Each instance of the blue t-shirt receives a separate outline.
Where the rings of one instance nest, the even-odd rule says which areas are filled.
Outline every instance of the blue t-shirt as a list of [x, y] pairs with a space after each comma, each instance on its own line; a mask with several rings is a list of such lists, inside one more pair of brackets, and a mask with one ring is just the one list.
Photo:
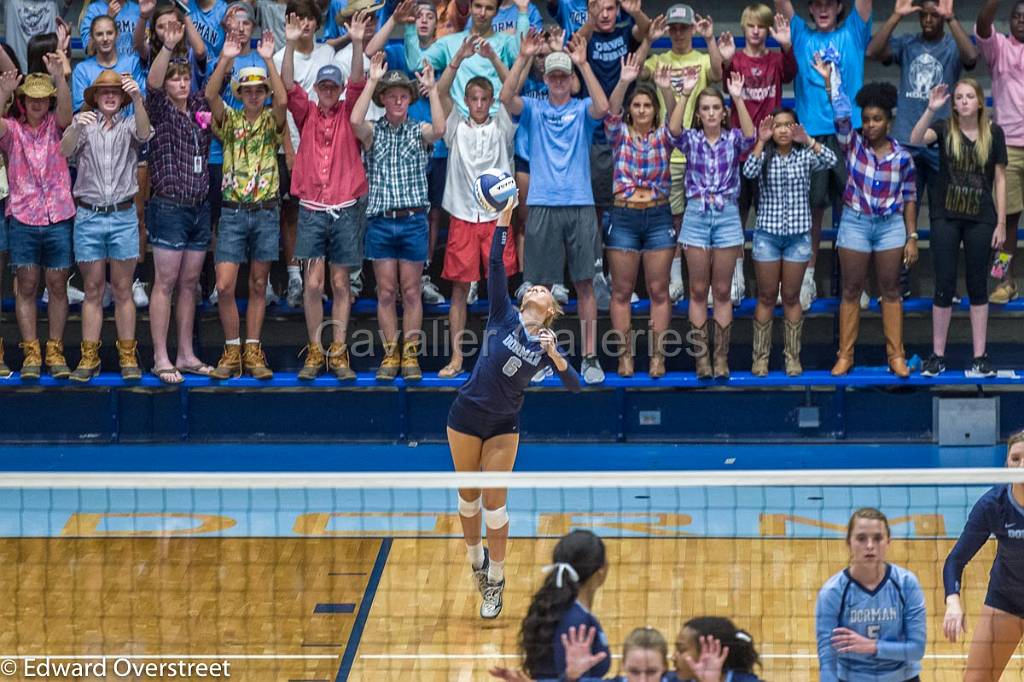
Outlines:
[[1024, 603], [1024, 510], [1014, 497], [1009, 483], [993, 487], [975, 503], [959, 539], [947, 558], [943, 569], [943, 580], [946, 595], [959, 594], [961, 590], [961, 578], [964, 568], [993, 534], [997, 542], [996, 555], [989, 574], [989, 590], [1014, 599], [1019, 603]]
[[[932, 42], [924, 41], [919, 34], [905, 34], [890, 38], [889, 47], [893, 62], [900, 66], [900, 77], [897, 109], [891, 133], [901, 144], [909, 145], [911, 132], [927, 107], [929, 96], [932, 89], [941, 83], [945, 83], [952, 93], [955, 83], [959, 80], [962, 68], [959, 50], [952, 35], [947, 31], [940, 40]], [[950, 103], [946, 103], [941, 111], [935, 115], [935, 120], [947, 119], [950, 115]]]
[[[548, 88], [542, 79], [535, 78], [532, 74], [528, 75], [521, 92], [521, 97], [537, 100], [542, 100], [546, 101], [548, 97]], [[515, 137], [515, 155], [529, 162], [529, 132], [522, 126], [517, 126]]]
[[[572, 34], [579, 30], [586, 21], [588, 16], [588, 0], [555, 0], [555, 3], [549, 3], [549, 11], [564, 30], [566, 41], [570, 38]], [[552, 5], [557, 3], [557, 10], [551, 11]]]
[[223, 46], [225, 34], [222, 24], [227, 8], [226, 0], [216, 0], [213, 6], [208, 10], [201, 9], [196, 0], [189, 0], [189, 16], [206, 46], [208, 54], [207, 60], [209, 64], [215, 63]]
[[532, 175], [526, 205], [556, 207], [593, 205], [594, 201], [590, 178], [590, 146], [594, 131], [601, 125], [602, 119], [594, 119], [589, 115], [590, 98], [579, 99], [571, 98], [561, 106], [553, 106], [549, 100], [535, 100], [523, 97], [523, 109], [518, 120], [520, 127], [528, 130], [528, 150]]
[[634, 20], [630, 16], [627, 21], [617, 24], [612, 31], [605, 33], [594, 31], [588, 43], [588, 62], [606, 95], [610, 95], [620, 78], [622, 57], [626, 56], [637, 45], [632, 37], [632, 30], [635, 24]]
[[[823, 79], [813, 67], [813, 56], [831, 45], [837, 50], [842, 59], [839, 69], [843, 90], [852, 102], [863, 84], [864, 76], [864, 55], [871, 36], [871, 22], [863, 20], [854, 7], [840, 27], [831, 32], [825, 33], [812, 29], [800, 15], [794, 15], [791, 22], [794, 55], [798, 66], [798, 71], [794, 82], [797, 114], [808, 133], [816, 136], [836, 133], [829, 97], [824, 87]], [[861, 128], [861, 109], [854, 104], [852, 116], [853, 128]]]
[[[514, 3], [506, 7], [500, 7], [492, 22], [492, 29], [496, 32], [508, 32], [513, 33], [517, 30], [518, 8]], [[531, 3], [528, 10], [529, 24], [530, 27], [540, 32], [543, 28], [543, 20], [539, 11], [535, 5]]]
[[[71, 88], [73, 108], [75, 112], [80, 111], [84, 103], [84, 92], [91, 85], [101, 72], [108, 68], [100, 65], [95, 57], [89, 57], [76, 65], [73, 70], [71, 81]], [[110, 68], [120, 74], [129, 73], [135, 79], [144, 97], [146, 89], [146, 75], [135, 52], [127, 55], [119, 54], [116, 64]], [[128, 113], [134, 112], [133, 107], [129, 104]]]
[[[926, 642], [926, 612], [924, 596], [916, 576], [908, 570], [889, 564], [882, 582], [873, 590], [869, 591], [850, 576], [848, 568], [831, 577], [819, 591], [816, 608], [816, 633], [821, 682], [903, 682], [919, 675]], [[847, 653], [838, 655], [831, 641], [832, 633], [836, 627], [843, 627], [877, 641], [877, 653], [873, 655]]]
[[[118, 29], [117, 48], [118, 53], [122, 55], [136, 54], [133, 42], [133, 36], [136, 25], [140, 18], [140, 9], [137, 2], [126, 2], [114, 19]], [[91, 24], [96, 17], [107, 14], [109, 7], [107, 2], [95, 1], [87, 9], [79, 25], [80, 34], [84, 47], [88, 47], [90, 36]]]
[[[332, 39], [340, 37], [347, 33], [343, 25], [338, 23], [337, 18], [337, 14], [349, 4], [347, 0], [331, 0], [327, 12], [323, 26], [323, 35], [324, 39]], [[391, 15], [397, 5], [397, 0], [388, 0], [378, 13], [378, 27], [383, 26]]]

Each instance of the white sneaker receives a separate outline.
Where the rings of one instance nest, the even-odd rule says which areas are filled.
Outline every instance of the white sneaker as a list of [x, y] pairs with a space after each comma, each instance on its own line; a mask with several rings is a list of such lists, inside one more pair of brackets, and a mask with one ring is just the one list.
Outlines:
[[[75, 305], [83, 303], [85, 298], [84, 292], [76, 287], [72, 286], [69, 279], [67, 286], [67, 297], [70, 305]], [[44, 286], [44, 291], [41, 299], [44, 304], [49, 302], [49, 297], [48, 290]]]
[[209, 303], [212, 305], [217, 305], [219, 297], [218, 291], [215, 286], [208, 298]]
[[870, 297], [867, 291], [863, 291], [860, 297], [859, 304], [861, 310], [867, 310], [870, 305]]
[[802, 310], [806, 312], [811, 306], [817, 295], [816, 285], [812, 273], [805, 271], [800, 293], [800, 302]]
[[265, 295], [266, 305], [275, 305], [279, 303], [279, 297], [274, 290], [272, 284], [268, 278]]
[[480, 609], [480, 616], [485, 619], [494, 619], [500, 614], [503, 604], [503, 593], [505, 585], [504, 579], [499, 582], [495, 583], [488, 581], [484, 590], [483, 599]]
[[603, 311], [609, 311], [611, 295], [609, 279], [599, 270], [592, 280], [593, 284], [594, 293], [598, 310]]
[[738, 259], [736, 263], [732, 280], [731, 293], [731, 298], [733, 306], [739, 306], [745, 294], [745, 281], [742, 266], [742, 259]]
[[479, 299], [478, 290], [478, 282], [472, 282], [470, 286], [469, 291], [467, 297], [467, 305], [473, 305], [477, 303]]
[[639, 302], [639, 298], [638, 294], [634, 291], [631, 295], [630, 302], [631, 304], [635, 304]]
[[102, 302], [101, 304], [104, 309], [112, 305], [113, 301], [112, 287], [110, 283], [106, 282], [104, 286], [104, 289], [102, 297]]
[[553, 296], [558, 303], [565, 306], [568, 302], [568, 288], [563, 284], [559, 283], [553, 285], [551, 291]]
[[351, 299], [354, 300], [361, 294], [363, 286], [362, 276], [362, 267], [350, 272], [350, 283]]
[[301, 277], [290, 277], [288, 281], [286, 299], [288, 306], [295, 308], [303, 306], [303, 282]]
[[524, 281], [517, 289], [514, 296], [517, 301], [521, 304], [523, 297], [525, 293], [532, 285], [530, 282]]
[[425, 274], [421, 277], [422, 293], [422, 299], [425, 304], [434, 305], [439, 305], [445, 303], [445, 298], [440, 292], [438, 288], [431, 280], [429, 275]]
[[132, 286], [132, 293], [134, 302], [137, 308], [146, 308], [149, 304], [149, 298], [146, 291], [145, 286], [139, 279], [135, 279]]
[[685, 288], [684, 283], [681, 281], [674, 281], [670, 282], [669, 294], [670, 300], [674, 303], [682, 300], [685, 296]]

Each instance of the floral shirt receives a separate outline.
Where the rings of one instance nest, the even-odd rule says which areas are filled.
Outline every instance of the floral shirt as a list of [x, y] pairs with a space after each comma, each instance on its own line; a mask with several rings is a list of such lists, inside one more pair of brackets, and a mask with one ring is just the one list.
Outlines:
[[71, 184], [67, 161], [60, 151], [61, 130], [57, 123], [55, 113], [48, 113], [35, 130], [13, 118], [4, 119], [8, 131], [0, 140], [0, 149], [7, 157], [7, 171], [10, 188], [10, 194], [5, 214], [26, 225], [45, 226], [73, 218], [76, 212], [71, 192]]
[[279, 179], [277, 160], [277, 150], [282, 140], [282, 134], [269, 108], [265, 109], [255, 121], [250, 124], [243, 111], [225, 108], [223, 124], [218, 128], [223, 145], [223, 179], [222, 188], [224, 200], [243, 203], [270, 201], [278, 199]]

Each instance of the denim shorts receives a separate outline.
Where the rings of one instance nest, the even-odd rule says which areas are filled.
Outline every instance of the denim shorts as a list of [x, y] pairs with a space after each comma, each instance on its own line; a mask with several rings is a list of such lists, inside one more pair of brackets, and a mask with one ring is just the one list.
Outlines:
[[809, 262], [812, 251], [812, 245], [811, 236], [809, 232], [786, 235], [780, 235], [761, 230], [754, 230], [752, 256], [755, 261], [776, 262], [780, 260], [791, 262]]
[[745, 240], [737, 206], [734, 203], [726, 206], [721, 210], [702, 208], [700, 200], [695, 199], [688, 202], [683, 216], [683, 220], [678, 242], [685, 246], [704, 248], [728, 248], [742, 245]]
[[365, 258], [372, 260], [385, 260], [394, 259], [412, 262], [425, 262], [428, 257], [428, 228], [426, 210], [409, 216], [395, 219], [378, 216], [369, 217], [365, 237]]
[[327, 259], [328, 264], [356, 269], [362, 264], [366, 222], [365, 213], [367, 201], [365, 195], [352, 206], [334, 211], [314, 211], [300, 205], [295, 256], [298, 260]]
[[867, 253], [901, 248], [905, 246], [907, 236], [903, 216], [899, 213], [886, 216], [870, 216], [845, 207], [843, 211], [836, 243], [837, 247]]
[[158, 196], [152, 196], [147, 207], [147, 224], [148, 240], [152, 246], [173, 251], [207, 251], [211, 240], [210, 206], [207, 200], [198, 205], [181, 204]]
[[33, 226], [24, 224], [12, 217], [8, 219], [9, 230], [10, 261], [13, 268], [29, 266], [38, 266], [48, 269], [68, 269], [73, 265], [72, 250], [72, 238], [73, 220], [71, 219], [44, 226]]
[[221, 214], [215, 250], [215, 263], [245, 263], [251, 261], [271, 262], [277, 260], [279, 253], [280, 223], [278, 208], [253, 211], [224, 207]]
[[134, 205], [124, 210], [107, 213], [97, 212], [78, 206], [74, 228], [74, 252], [76, 262], [83, 263], [107, 260], [125, 261], [139, 258], [139, 232], [138, 217]]
[[616, 207], [611, 208], [611, 220], [603, 242], [606, 248], [634, 252], [659, 250], [674, 247], [676, 238], [669, 204], [643, 209]]
[[5, 210], [6, 200], [0, 202], [0, 253], [8, 251], [9, 247], [8, 224], [9, 220], [5, 214]]

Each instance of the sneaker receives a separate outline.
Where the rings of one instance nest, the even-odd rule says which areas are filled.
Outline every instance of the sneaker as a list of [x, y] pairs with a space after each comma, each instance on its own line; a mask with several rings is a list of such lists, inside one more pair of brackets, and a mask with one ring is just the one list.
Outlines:
[[739, 306], [745, 294], [745, 281], [742, 266], [742, 260], [738, 260], [733, 275], [731, 289], [731, 298], [733, 306]]
[[1015, 283], [1012, 279], [1001, 281], [992, 292], [989, 297], [989, 302], [993, 304], [1005, 304], [1017, 298], [1019, 294]]
[[484, 561], [481, 567], [473, 570], [473, 576], [481, 596], [484, 596], [486, 591], [488, 581], [489, 555], [488, 549], [484, 547]]
[[295, 308], [302, 307], [303, 303], [303, 282], [301, 277], [290, 277], [287, 284], [286, 301], [289, 307]]
[[268, 279], [266, 288], [265, 297], [266, 303], [268, 306], [273, 305], [277, 305], [280, 301], [279, 297], [274, 290], [272, 284]]
[[932, 353], [926, 361], [922, 364], [921, 375], [927, 377], [934, 377], [938, 376], [945, 371], [946, 367], [944, 357]]
[[209, 296], [208, 300], [210, 304], [216, 306], [218, 303], [219, 298], [218, 291], [215, 287]]
[[505, 585], [504, 579], [499, 582], [495, 583], [487, 581], [483, 591], [483, 602], [480, 608], [480, 616], [485, 619], [494, 619], [500, 614], [503, 604], [503, 593]]
[[602, 271], [598, 271], [592, 280], [597, 309], [603, 311], [607, 311], [610, 307], [611, 293], [609, 280]]
[[516, 291], [514, 297], [521, 305], [522, 299], [526, 292], [532, 285], [532, 283], [525, 281], [523, 281]]
[[559, 284], [554, 284], [551, 290], [553, 296], [558, 303], [562, 305], [566, 305], [569, 299], [568, 294], [568, 289], [564, 284], [558, 283]]
[[867, 291], [863, 291], [860, 297], [859, 304], [861, 310], [866, 310], [869, 308], [871, 300], [869, 295]]
[[800, 302], [802, 310], [806, 312], [811, 306], [817, 295], [816, 284], [812, 275], [809, 271], [805, 271], [805, 273], [800, 292]]
[[581, 372], [584, 382], [589, 385], [602, 384], [605, 380], [605, 374], [596, 355], [591, 355], [583, 358]]
[[974, 358], [970, 370], [965, 374], [970, 377], [989, 378], [994, 377], [998, 374], [992, 366], [987, 354]]
[[472, 282], [467, 296], [467, 305], [473, 305], [477, 303], [479, 299], [478, 288], [479, 282]]
[[670, 283], [669, 292], [670, 300], [674, 303], [682, 300], [685, 296], [685, 287], [683, 281], [672, 281]]
[[85, 298], [84, 291], [71, 285], [69, 280], [67, 287], [67, 293], [69, 304], [80, 304], [84, 302]]
[[362, 291], [363, 286], [362, 277], [362, 268], [360, 267], [350, 273], [350, 288], [352, 300], [358, 298]]
[[112, 287], [110, 283], [106, 281], [104, 288], [101, 305], [105, 309], [112, 305], [113, 301]]
[[956, 294], [954, 294], [951, 298], [951, 303], [955, 306], [959, 306], [962, 302], [962, 297]]
[[422, 297], [423, 303], [430, 305], [439, 305], [445, 303], [445, 298], [440, 292], [438, 288], [431, 280], [429, 275], [425, 274], [421, 277], [422, 287]]
[[137, 308], [146, 308], [149, 304], [149, 298], [146, 291], [145, 286], [139, 279], [135, 279], [132, 286], [132, 292], [133, 300]]
[[639, 303], [640, 300], [638, 294], [634, 291], [631, 295], [630, 299], [630, 303], [633, 304]]

